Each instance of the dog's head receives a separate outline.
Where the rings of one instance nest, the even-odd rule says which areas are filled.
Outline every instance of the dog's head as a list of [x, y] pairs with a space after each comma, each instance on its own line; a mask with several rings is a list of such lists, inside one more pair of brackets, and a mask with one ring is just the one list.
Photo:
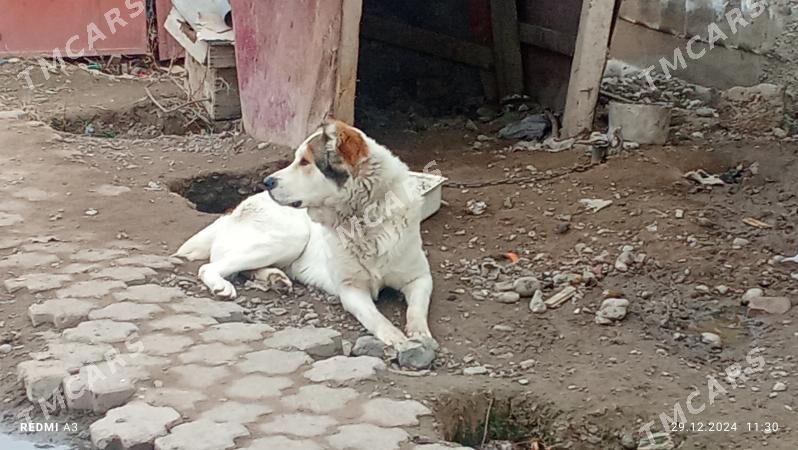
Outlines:
[[361, 167], [371, 157], [364, 133], [340, 121], [331, 120], [307, 138], [296, 150], [294, 160], [288, 167], [276, 172], [263, 181], [266, 189], [277, 203], [288, 206], [312, 208], [326, 206], [338, 201], [346, 185], [358, 174]]

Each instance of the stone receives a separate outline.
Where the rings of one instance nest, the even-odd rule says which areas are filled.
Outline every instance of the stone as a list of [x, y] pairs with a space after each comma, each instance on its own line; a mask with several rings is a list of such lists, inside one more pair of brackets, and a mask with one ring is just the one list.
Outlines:
[[302, 437], [311, 437], [323, 435], [331, 427], [338, 424], [338, 421], [329, 416], [323, 415], [314, 415], [302, 413], [289, 413], [275, 416], [271, 421], [263, 424], [259, 426], [260, 431], [266, 434], [285, 434]]
[[629, 304], [628, 300], [619, 298], [608, 298], [603, 301], [601, 306], [595, 317], [595, 323], [603, 325], [608, 325], [625, 318]]
[[117, 343], [124, 342], [130, 336], [138, 331], [138, 327], [132, 323], [128, 322], [119, 322], [103, 319], [82, 322], [75, 327], [64, 330], [63, 335], [65, 340], [73, 342], [82, 342], [90, 344], [105, 343]]
[[154, 406], [167, 406], [175, 409], [184, 415], [191, 411], [195, 410], [196, 404], [207, 399], [207, 396], [198, 390], [186, 390], [173, 388], [157, 387], [145, 392], [143, 397], [146, 402]]
[[12, 213], [0, 212], [0, 227], [5, 227], [19, 224], [25, 221], [22, 215]]
[[74, 261], [89, 262], [98, 262], [105, 261], [123, 256], [126, 256], [126, 252], [121, 250], [111, 249], [94, 248], [90, 249], [86, 249], [80, 250], [71, 255], [71, 259]]
[[380, 358], [384, 357], [385, 347], [386, 347], [384, 343], [378, 339], [369, 335], [358, 337], [352, 349], [351, 354], [355, 356], [370, 356]]
[[529, 306], [530, 311], [534, 313], [541, 313], [546, 312], [547, 306], [544, 300], [544, 295], [541, 290], [537, 290], [530, 301]]
[[200, 315], [212, 317], [219, 322], [239, 322], [244, 320], [245, 314], [245, 309], [236, 303], [228, 302], [224, 302], [203, 298], [189, 298], [179, 302], [170, 304], [171, 309], [179, 313], [192, 313]]
[[24, 362], [17, 364], [17, 373], [18, 379], [22, 381], [25, 388], [28, 400], [37, 404], [40, 399], [47, 400], [54, 396], [60, 391], [63, 380], [68, 374], [68, 367], [63, 362], [56, 360], [37, 361], [33, 360]]
[[[4, 268], [13, 267], [17, 267], [23, 269], [29, 269], [53, 264], [59, 262], [59, 258], [55, 255], [43, 253], [15, 253], [0, 260], [0, 267]], [[0, 215], [0, 224], [2, 220], [2, 215]]]
[[262, 400], [267, 398], [280, 396], [282, 390], [290, 387], [294, 384], [290, 379], [283, 377], [269, 377], [257, 374], [253, 374], [236, 379], [224, 393], [229, 396], [249, 400]]
[[59, 288], [72, 279], [70, 275], [62, 274], [34, 273], [17, 278], [5, 280], [4, 285], [6, 289], [9, 293], [14, 293], [25, 288], [29, 293], [37, 293]]
[[150, 268], [146, 267], [124, 266], [114, 267], [106, 268], [98, 272], [92, 274], [92, 278], [97, 279], [108, 279], [115, 280], [131, 284], [143, 283], [149, 278], [156, 276], [157, 272]]
[[226, 401], [202, 413], [198, 418], [218, 423], [235, 423], [244, 424], [258, 421], [260, 417], [273, 412], [273, 408], [264, 404], [256, 403], [250, 403], [246, 404], [233, 401]]
[[143, 266], [158, 270], [166, 270], [174, 268], [175, 263], [179, 264], [181, 263], [178, 259], [157, 255], [151, 255], [145, 254], [143, 255], [138, 255], [121, 258], [115, 261], [117, 265]]
[[232, 372], [227, 367], [206, 367], [192, 364], [190, 365], [178, 366], [169, 368], [166, 373], [169, 375], [176, 375], [179, 379], [179, 386], [187, 386], [193, 388], [206, 389], [219, 384], [225, 379], [231, 376]]
[[0, 120], [6, 120], [10, 119], [17, 120], [26, 120], [28, 117], [27, 113], [22, 110], [16, 109], [14, 110], [10, 110], [0, 111]]
[[702, 342], [709, 345], [713, 348], [718, 348], [722, 346], [722, 341], [719, 335], [713, 333], [707, 332], [703, 332], [701, 335]]
[[280, 401], [282, 405], [291, 410], [304, 411], [319, 414], [323, 414], [342, 409], [346, 407], [349, 402], [359, 397], [358, 391], [350, 388], [332, 388], [322, 385], [313, 384], [301, 387], [295, 394], [282, 397]]
[[51, 323], [56, 329], [71, 328], [87, 318], [90, 311], [98, 306], [88, 301], [72, 299], [52, 299], [40, 304], [32, 304], [28, 309], [28, 315], [34, 327], [38, 326], [44, 323]]
[[357, 381], [374, 377], [377, 371], [386, 369], [385, 363], [381, 360], [377, 358], [366, 356], [350, 357], [336, 356], [328, 359], [315, 362], [310, 370], [305, 372], [304, 377], [316, 382], [332, 381], [337, 382]]
[[522, 297], [530, 297], [534, 295], [536, 291], [541, 290], [541, 283], [537, 278], [533, 277], [522, 277], [515, 280], [513, 284], [513, 290], [517, 293]]
[[186, 297], [184, 293], [180, 288], [174, 287], [164, 287], [154, 284], [146, 284], [129, 287], [123, 291], [114, 293], [113, 296], [117, 301], [131, 301], [143, 303], [166, 303]]
[[178, 314], [176, 315], [170, 315], [163, 318], [151, 321], [147, 325], [154, 330], [165, 330], [177, 333], [203, 329], [218, 323], [214, 318], [184, 314]]
[[179, 361], [185, 364], [195, 363], [199, 364], [212, 366], [232, 363], [238, 360], [238, 355], [252, 349], [248, 346], [243, 344], [239, 345], [226, 344], [218, 343], [202, 344], [196, 345], [192, 347], [178, 356]]
[[79, 274], [88, 272], [88, 271], [97, 269], [101, 266], [93, 263], [70, 263], [57, 269], [60, 273], [67, 274]]
[[140, 339], [145, 353], [162, 356], [180, 352], [194, 343], [194, 339], [184, 335], [175, 335], [160, 333], [151, 333], [144, 336]]
[[249, 446], [244, 448], [244, 450], [326, 450], [311, 440], [295, 440], [282, 436], [271, 436], [254, 440]]
[[107, 319], [119, 321], [133, 321], [153, 318], [157, 314], [163, 312], [163, 309], [156, 305], [148, 304], [142, 304], [131, 302], [119, 302], [102, 308], [91, 311], [88, 316], [89, 320]]
[[515, 292], [501, 292], [494, 295], [494, 300], [499, 303], [508, 304], [512, 304], [517, 303], [520, 299], [520, 295]]
[[742, 299], [743, 304], [746, 305], [752, 300], [756, 298], [764, 296], [764, 291], [760, 288], [750, 288], [743, 294]]
[[75, 283], [65, 288], [56, 291], [56, 296], [60, 298], [83, 298], [90, 297], [99, 298], [107, 295], [111, 292], [115, 290], [121, 289], [126, 287], [125, 283], [113, 280], [97, 280], [95, 281], [83, 281]]
[[732, 243], [732, 248], [735, 249], [740, 249], [746, 246], [750, 243], [747, 239], [737, 237], [736, 239], [735, 237]]
[[108, 411], [105, 417], [91, 424], [90, 429], [91, 440], [93, 445], [101, 450], [109, 448], [116, 450], [121, 449], [129, 450], [151, 448], [156, 438], [166, 435], [169, 429], [181, 421], [179, 413], [172, 408], [166, 407], [156, 407], [137, 401]]
[[0, 354], [8, 354], [12, 352], [13, 350], [13, 346], [10, 344], [6, 344], [8, 343], [0, 345]]
[[477, 375], [484, 375], [488, 373], [488, 369], [482, 366], [477, 366], [473, 367], [467, 367], [463, 369], [463, 374], [468, 376]]
[[336, 355], [340, 355], [342, 351], [342, 338], [340, 333], [334, 330], [323, 328], [309, 327], [297, 328], [289, 327], [275, 333], [271, 337], [264, 340], [264, 345], [268, 347], [284, 350], [296, 350], [303, 351], [315, 358], [328, 358]]
[[403, 346], [399, 352], [398, 361], [400, 366], [418, 370], [429, 368], [436, 357], [435, 348], [430, 342], [419, 342], [411, 339], [407, 344]]
[[[128, 376], [124, 369], [106, 364], [102, 366], [98, 365], [91, 365], [82, 367], [78, 374], [65, 377], [63, 383], [67, 407], [74, 410], [90, 410], [97, 414], [101, 414], [111, 409], [125, 404], [135, 392], [134, 380]], [[117, 370], [109, 370], [113, 367]]]
[[90, 364], [113, 358], [117, 355], [116, 351], [110, 344], [88, 344], [77, 342], [50, 342], [46, 353], [66, 364], [68, 368], [79, 368], [87, 364]]
[[792, 304], [789, 298], [783, 297], [769, 297], [761, 296], [751, 299], [748, 303], [749, 310], [759, 311], [763, 311], [769, 314], [778, 315], [786, 314], [791, 308]]
[[123, 186], [117, 186], [113, 185], [103, 184], [94, 189], [96, 193], [103, 196], [107, 196], [111, 197], [120, 195], [131, 191], [131, 189], [127, 187]]
[[419, 424], [418, 416], [432, 415], [431, 410], [417, 401], [409, 400], [394, 400], [386, 398], [374, 398], [363, 405], [363, 414], [360, 420], [380, 426], [391, 427], [415, 426]]
[[728, 123], [734, 126], [738, 132], [761, 132], [782, 126], [784, 119], [786, 97], [784, 86], [763, 83], [755, 86], [735, 86], [723, 92], [718, 109], [721, 113], [721, 119], [724, 124]]
[[244, 361], [237, 365], [239, 369], [245, 373], [250, 373], [257, 372], [272, 375], [288, 374], [297, 371], [300, 367], [313, 361], [306, 353], [296, 351], [290, 352], [273, 349], [269, 349], [251, 353], [244, 355]]
[[223, 450], [235, 448], [235, 439], [251, 435], [243, 425], [236, 423], [217, 423], [205, 420], [198, 420], [179, 425], [171, 430], [167, 436], [156, 438], [155, 443], [155, 450]]
[[265, 324], [255, 324], [249, 323], [231, 322], [212, 326], [199, 335], [204, 341], [209, 342], [217, 341], [227, 343], [233, 343], [246, 342], [263, 339], [263, 333], [273, 332], [274, 328]]
[[777, 382], [773, 385], [772, 390], [774, 392], [783, 392], [787, 390], [787, 386], [785, 383], [781, 382]]
[[398, 450], [401, 443], [409, 440], [409, 435], [403, 430], [396, 428], [384, 428], [368, 424], [358, 424], [354, 425], [345, 425], [338, 428], [338, 431], [327, 439], [328, 443], [335, 449], [342, 450]]
[[419, 445], [412, 448], [412, 450], [474, 450], [470, 447], [454, 446], [447, 446], [440, 444], [429, 444]]

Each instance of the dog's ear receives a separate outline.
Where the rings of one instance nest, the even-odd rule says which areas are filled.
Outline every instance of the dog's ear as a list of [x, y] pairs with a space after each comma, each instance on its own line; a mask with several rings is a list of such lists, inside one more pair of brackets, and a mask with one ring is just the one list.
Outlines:
[[334, 166], [345, 165], [351, 173], [356, 174], [360, 166], [369, 156], [369, 152], [367, 144], [361, 134], [354, 128], [340, 121], [334, 120], [328, 120], [324, 127], [325, 150], [330, 162]]

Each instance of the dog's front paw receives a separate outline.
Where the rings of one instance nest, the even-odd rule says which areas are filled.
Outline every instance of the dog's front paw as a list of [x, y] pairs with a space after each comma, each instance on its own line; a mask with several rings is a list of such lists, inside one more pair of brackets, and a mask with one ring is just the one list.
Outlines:
[[222, 277], [207, 265], [203, 265], [199, 271], [199, 277], [213, 294], [219, 297], [232, 300], [236, 298], [237, 293], [232, 283]]

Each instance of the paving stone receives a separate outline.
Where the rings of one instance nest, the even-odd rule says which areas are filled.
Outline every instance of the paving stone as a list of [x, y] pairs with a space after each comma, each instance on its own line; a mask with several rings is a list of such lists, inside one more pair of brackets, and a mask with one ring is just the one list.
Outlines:
[[371, 356], [379, 358], [383, 357], [386, 345], [378, 339], [369, 335], [358, 337], [352, 349], [352, 355], [357, 356]]
[[427, 407], [417, 401], [409, 400], [396, 400], [385, 398], [375, 398], [370, 400], [363, 405], [363, 413], [361, 420], [372, 424], [389, 427], [410, 426], [414, 426], [419, 424], [418, 416], [432, 415], [432, 413]]
[[180, 288], [174, 287], [164, 287], [154, 284], [145, 284], [129, 287], [123, 291], [114, 293], [113, 296], [117, 301], [133, 301], [143, 303], [163, 303], [170, 302], [185, 297], [185, 293]]
[[269, 332], [273, 332], [274, 328], [265, 324], [256, 324], [236, 322], [232, 322], [212, 326], [208, 330], [201, 333], [200, 335], [203, 340], [207, 342], [217, 341], [227, 343], [232, 343], [247, 342], [262, 339], [264, 333]]
[[105, 261], [128, 255], [125, 251], [113, 249], [84, 249], [74, 253], [70, 258], [74, 261], [91, 262], [98, 262]]
[[135, 450], [152, 448], [153, 443], [158, 437], [165, 436], [169, 429], [181, 421], [180, 414], [172, 408], [166, 407], [155, 407], [142, 402], [132, 402], [124, 406], [113, 409], [107, 412], [105, 417], [91, 424], [90, 431], [92, 444], [99, 449], [130, 450]]
[[110, 185], [108, 184], [103, 184], [94, 189], [96, 193], [103, 196], [107, 196], [111, 197], [120, 195], [131, 191], [131, 189], [127, 187], [123, 186]]
[[282, 390], [290, 387], [294, 384], [290, 379], [283, 377], [270, 377], [253, 374], [236, 379], [225, 392], [227, 396], [251, 400], [259, 400], [267, 398], [280, 396]]
[[58, 273], [69, 274], [79, 274], [87, 272], [101, 267], [100, 265], [93, 263], [70, 263], [57, 269]]
[[108, 344], [89, 344], [77, 342], [49, 342], [46, 354], [50, 355], [55, 359], [60, 360], [70, 368], [79, 368], [84, 365], [99, 362], [114, 356], [116, 352], [112, 346]]
[[59, 258], [55, 255], [44, 253], [16, 253], [0, 260], [0, 267], [16, 267], [24, 269], [29, 269], [37, 267], [46, 266], [59, 262]]
[[332, 388], [322, 385], [314, 384], [301, 387], [296, 394], [282, 397], [281, 400], [282, 405], [291, 410], [307, 411], [319, 414], [327, 413], [344, 408], [351, 401], [359, 397], [358, 391], [350, 388]]
[[170, 304], [171, 309], [179, 313], [192, 313], [212, 317], [221, 322], [240, 322], [244, 320], [246, 310], [238, 304], [231, 302], [225, 302], [202, 298], [189, 298], [180, 302]]
[[441, 444], [432, 444], [418, 445], [412, 448], [412, 450], [474, 450], [470, 447], [466, 447], [453, 445], [454, 446], [448, 446]]
[[244, 450], [325, 450], [325, 449], [313, 441], [307, 440], [295, 440], [282, 436], [271, 436], [254, 440], [249, 446], [244, 448]]
[[18, 379], [22, 381], [25, 387], [27, 398], [32, 402], [38, 404], [39, 399], [47, 400], [60, 390], [61, 384], [63, 380], [68, 374], [68, 369], [67, 365], [60, 361], [56, 360], [34, 361], [21, 362], [17, 366], [17, 371]]
[[206, 365], [218, 365], [225, 364], [237, 361], [240, 354], [252, 349], [246, 345], [234, 345], [219, 343], [211, 343], [209, 344], [201, 344], [193, 346], [185, 352], [179, 355], [178, 358], [182, 363], [187, 364], [196, 363]]
[[153, 277], [157, 275], [156, 271], [147, 267], [121, 266], [119, 267], [114, 267], [106, 268], [96, 273], [92, 274], [92, 278], [99, 279], [109, 279], [121, 281], [129, 284], [136, 284], [145, 282], [147, 278]]
[[75, 283], [65, 288], [56, 291], [56, 296], [60, 298], [85, 298], [92, 297], [96, 298], [105, 296], [115, 290], [122, 289], [126, 287], [125, 283], [113, 280], [95, 280], [90, 281], [83, 281]]
[[384, 428], [368, 424], [358, 424], [354, 425], [345, 425], [340, 427], [335, 435], [330, 436], [327, 440], [333, 448], [341, 450], [398, 450], [401, 443], [407, 440], [409, 436], [404, 430], [396, 428]]
[[196, 388], [205, 389], [218, 384], [224, 379], [229, 377], [232, 373], [227, 367], [207, 367], [196, 365], [175, 366], [168, 370], [166, 374], [178, 376], [179, 380], [179, 385]]
[[129, 336], [138, 331], [138, 327], [132, 323], [126, 322], [119, 322], [103, 319], [82, 322], [75, 327], [64, 330], [63, 335], [65, 340], [73, 342], [82, 342], [91, 344], [104, 343], [117, 343], [126, 341]]
[[259, 426], [260, 431], [266, 434], [285, 434], [303, 437], [310, 437], [319, 436], [325, 433], [328, 428], [338, 424], [337, 420], [332, 417], [324, 415], [315, 415], [300, 413], [278, 414], [270, 421]]
[[5, 227], [15, 225], [24, 222], [23, 216], [13, 213], [0, 212], [0, 227]]
[[20, 239], [12, 238], [0, 238], [0, 250], [4, 250], [16, 247], [20, 245], [22, 241]]
[[28, 315], [34, 327], [44, 323], [51, 323], [55, 328], [60, 329], [72, 327], [76, 325], [87, 318], [90, 311], [98, 306], [86, 300], [68, 299], [65, 298], [48, 300], [40, 304], [32, 304], [28, 310]]
[[269, 349], [246, 354], [244, 357], [245, 360], [237, 365], [239, 369], [246, 373], [258, 372], [272, 375], [287, 374], [294, 372], [305, 364], [309, 364], [313, 361], [308, 355], [303, 352], [289, 352], [273, 349]]
[[342, 342], [341, 334], [337, 331], [325, 328], [306, 327], [300, 328], [289, 327], [275, 333], [264, 341], [264, 345], [271, 348], [275, 348], [283, 350], [298, 350], [303, 351], [316, 358], [326, 358], [341, 354], [342, 350]]
[[153, 356], [141, 353], [127, 353], [117, 355], [116, 358], [120, 360], [120, 364], [126, 364], [130, 370], [135, 370], [138, 375], [138, 379], [142, 380], [150, 378], [149, 374], [161, 370], [172, 362], [167, 358], [157, 356]]
[[174, 408], [182, 414], [185, 415], [190, 411], [194, 410], [197, 403], [207, 400], [207, 396], [198, 390], [185, 390], [173, 388], [153, 388], [147, 390], [143, 396], [144, 400], [149, 404], [156, 406], [168, 406]]
[[119, 265], [143, 266], [158, 270], [172, 269], [176, 263], [181, 264], [180, 260], [168, 257], [156, 255], [142, 254], [144, 255], [136, 255], [118, 259], [116, 262]]
[[[32, 242], [22, 245], [21, 247], [24, 251], [35, 252], [41, 252], [53, 254], [60, 254], [62, 253], [67, 254], [72, 253], [78, 250], [80, 246], [71, 242], [51, 241], [49, 242]], [[41, 240], [48, 238], [47, 235], [44, 238], [37, 238]], [[33, 239], [38, 239], [36, 238], [30, 238]]]
[[354, 381], [373, 377], [378, 370], [384, 370], [386, 367], [383, 361], [377, 358], [366, 356], [352, 357], [336, 356], [328, 359], [315, 362], [310, 370], [303, 375], [314, 382], [333, 381], [337, 382]]
[[62, 274], [36, 273], [32, 274], [28, 274], [22, 277], [10, 279], [4, 281], [4, 286], [9, 293], [14, 293], [20, 290], [25, 289], [31, 293], [37, 293], [59, 288], [72, 279], [70, 275]]
[[12, 194], [13, 197], [20, 198], [33, 202], [36, 202], [46, 200], [55, 196], [56, 194], [44, 191], [40, 189], [32, 187], [24, 187], [15, 190]]
[[273, 408], [264, 404], [256, 403], [252, 403], [246, 404], [233, 401], [226, 401], [202, 413], [198, 418], [219, 423], [224, 423], [229, 422], [242, 424], [251, 423], [257, 421], [259, 417], [273, 412]]
[[203, 329], [211, 325], [217, 324], [216, 320], [210, 317], [204, 317], [185, 314], [180, 314], [178, 315], [172, 315], [152, 321], [147, 324], [152, 330], [166, 330], [176, 332], [183, 332]]
[[205, 420], [198, 420], [177, 426], [171, 430], [170, 434], [155, 440], [155, 450], [220, 450], [231, 449], [235, 447], [234, 439], [242, 437], [249, 436], [249, 432], [243, 425], [235, 423], [216, 423]]
[[152, 333], [141, 337], [141, 342], [143, 347], [142, 351], [149, 354], [162, 356], [180, 352], [194, 343], [194, 339], [183, 335], [175, 335], [159, 333]]
[[108, 319], [120, 321], [133, 321], [153, 318], [157, 314], [163, 312], [163, 309], [156, 305], [152, 304], [142, 304], [131, 302], [119, 302], [102, 308], [91, 311], [88, 316], [89, 320]]
[[112, 408], [120, 406], [126, 403], [131, 396], [135, 393], [134, 380], [127, 375], [127, 370], [117, 368], [117, 370], [108, 370], [109, 366], [89, 365], [81, 368], [78, 374], [68, 376], [64, 378], [63, 384], [67, 407], [74, 410], [90, 410], [98, 414], [103, 413]]

